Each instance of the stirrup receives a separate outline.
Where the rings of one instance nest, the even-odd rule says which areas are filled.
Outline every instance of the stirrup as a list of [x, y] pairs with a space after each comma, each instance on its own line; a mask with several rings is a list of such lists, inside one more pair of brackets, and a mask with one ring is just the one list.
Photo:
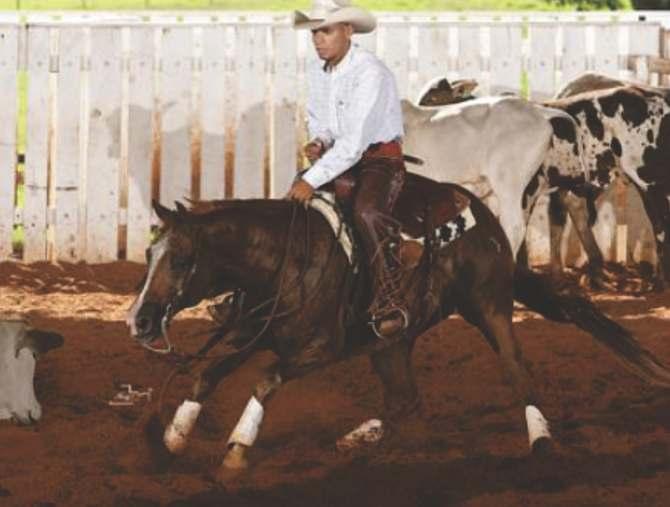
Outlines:
[[[386, 315], [390, 315], [394, 312], [398, 312], [402, 316], [403, 324], [399, 332], [405, 331], [409, 325], [409, 315], [406, 309], [397, 306], [393, 306], [388, 310], [384, 312]], [[374, 332], [377, 337], [383, 340], [388, 340], [389, 337], [382, 334], [379, 331], [377, 324], [378, 319], [373, 315], [370, 324]], [[384, 319], [380, 319], [383, 321]]]

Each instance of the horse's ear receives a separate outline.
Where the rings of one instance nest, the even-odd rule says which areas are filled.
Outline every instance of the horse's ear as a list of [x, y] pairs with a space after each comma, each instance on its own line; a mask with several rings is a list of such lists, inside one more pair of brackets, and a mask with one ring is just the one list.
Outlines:
[[154, 199], [152, 202], [152, 206], [158, 217], [163, 223], [167, 225], [176, 222], [176, 213], [168, 208], [162, 205], [158, 201]]
[[179, 201], [175, 201], [175, 204], [178, 214], [182, 216], [187, 213], [187, 210], [185, 206]]

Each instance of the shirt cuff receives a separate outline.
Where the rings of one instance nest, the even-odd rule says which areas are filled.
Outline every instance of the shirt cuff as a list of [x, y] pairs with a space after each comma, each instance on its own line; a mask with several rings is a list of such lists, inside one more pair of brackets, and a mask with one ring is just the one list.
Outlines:
[[313, 166], [302, 175], [302, 179], [312, 186], [313, 190], [318, 188], [329, 181], [329, 179], [322, 168], [318, 164]]

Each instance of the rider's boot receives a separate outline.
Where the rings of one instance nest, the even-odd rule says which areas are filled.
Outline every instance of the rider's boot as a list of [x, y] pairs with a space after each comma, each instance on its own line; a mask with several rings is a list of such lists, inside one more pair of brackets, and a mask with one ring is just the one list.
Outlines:
[[397, 242], [389, 242], [384, 250], [383, 258], [379, 260], [377, 268], [373, 270], [375, 277], [373, 282], [374, 292], [373, 302], [370, 308], [373, 329], [379, 338], [391, 342], [396, 342], [404, 337], [404, 332], [410, 324], [410, 317], [407, 304], [400, 291], [401, 265], [399, 257], [399, 246]]

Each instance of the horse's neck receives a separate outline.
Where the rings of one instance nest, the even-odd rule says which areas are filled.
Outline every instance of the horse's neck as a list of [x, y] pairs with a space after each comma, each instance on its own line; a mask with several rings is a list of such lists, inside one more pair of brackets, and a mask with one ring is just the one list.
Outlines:
[[276, 276], [279, 265], [283, 259], [287, 240], [286, 233], [288, 225], [283, 218], [285, 213], [280, 212], [270, 219], [265, 215], [256, 213], [252, 207], [248, 210], [236, 210], [224, 221], [212, 224], [207, 231], [212, 250], [213, 263], [221, 270], [223, 275], [234, 278], [241, 284], [262, 285], [271, 283]]

